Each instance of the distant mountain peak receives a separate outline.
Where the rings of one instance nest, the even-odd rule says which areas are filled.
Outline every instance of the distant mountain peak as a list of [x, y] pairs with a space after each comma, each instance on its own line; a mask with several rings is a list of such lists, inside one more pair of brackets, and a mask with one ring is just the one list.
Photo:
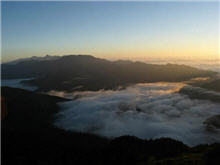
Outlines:
[[6, 64], [14, 65], [20, 63], [20, 62], [24, 62], [33, 61], [34, 60], [35, 61], [39, 61], [54, 60], [58, 59], [62, 56], [54, 56], [46, 55], [42, 57], [38, 56], [32, 56], [27, 58], [23, 58], [15, 60], [5, 63]]
[[129, 64], [134, 63], [130, 60], [118, 60], [113, 62], [117, 63], [115, 64]]

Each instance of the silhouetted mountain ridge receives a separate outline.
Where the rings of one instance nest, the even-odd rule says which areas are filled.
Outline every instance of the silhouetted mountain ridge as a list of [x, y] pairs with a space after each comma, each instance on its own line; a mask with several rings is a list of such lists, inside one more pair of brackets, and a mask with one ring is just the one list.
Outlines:
[[143, 83], [150, 82], [167, 81], [171, 82], [187, 80], [196, 77], [200, 77], [209, 76], [215, 74], [215, 72], [201, 70], [191, 67], [185, 65], [181, 65], [171, 64], [163, 65], [147, 64], [142, 62], [120, 61], [116, 61], [114, 62], [99, 58], [94, 57], [89, 55], [68, 55], [52, 60], [35, 60], [25, 61], [12, 65], [6, 64], [2, 64], [2, 79], [26, 78], [35, 77], [36, 79], [32, 80], [28, 80], [23, 83], [27, 83], [39, 87], [39, 91], [60, 90], [64, 90], [68, 91], [75, 90], [75, 87], [82, 86], [76, 90], [90, 90], [111, 89], [115, 89], [120, 86], [124, 86], [135, 83]]
[[15, 60], [9, 62], [5, 62], [8, 64], [13, 65], [23, 62], [28, 61], [39, 61], [54, 60], [60, 58], [60, 56], [55, 56], [47, 55], [43, 57], [34, 56], [27, 58], [23, 58]]

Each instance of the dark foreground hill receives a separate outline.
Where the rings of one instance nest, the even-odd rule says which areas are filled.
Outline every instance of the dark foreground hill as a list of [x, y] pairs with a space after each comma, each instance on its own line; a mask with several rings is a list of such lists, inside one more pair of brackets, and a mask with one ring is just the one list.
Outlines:
[[37, 79], [25, 81], [23, 82], [32, 85], [37, 86], [39, 91], [62, 90], [70, 91], [75, 90], [89, 90], [110, 89], [114, 89], [120, 86], [125, 86], [129, 84], [136, 83], [154, 82], [163, 81], [168, 81], [170, 82], [187, 80], [192, 78], [199, 77], [210, 76], [216, 73], [213, 72], [201, 70], [191, 67], [183, 65], [168, 64], [166, 65], [158, 65], [148, 64], [140, 62], [122, 61], [117, 61], [113, 62], [103, 59], [96, 58], [92, 56], [84, 55], [70, 55], [66, 56], [63, 56], [59, 58], [55, 58], [52, 60], [37, 60], [33, 59], [22, 61], [15, 63], [2, 64], [2, 79], [27, 78], [35, 78]]
[[219, 165], [220, 161], [219, 155], [220, 149], [219, 144], [207, 145], [203, 145], [191, 148], [178, 141], [167, 138], [163, 138], [155, 140], [143, 140], [135, 137], [125, 136], [113, 139], [108, 139], [94, 135], [82, 133], [68, 132], [52, 127], [53, 116], [59, 109], [56, 103], [62, 101], [68, 101], [61, 98], [38, 94], [19, 89], [4, 87], [2, 89], [1, 97], [5, 104], [2, 104], [1, 109], [8, 113], [2, 118], [1, 141], [2, 146], [1, 155], [2, 165], [12, 165], [16, 164], [21, 165], [46, 165], [50, 164], [55, 165], [71, 165], [75, 164], [79, 165], [83, 164], [106, 165], [159, 165], [186, 165], [190, 164], [199, 165]]
[[2, 87], [1, 90], [1, 98], [3, 98], [6, 106], [6, 113], [4, 118], [2, 121], [2, 128], [12, 129], [17, 130], [39, 129], [47, 127], [49, 127], [51, 122], [53, 121], [53, 114], [55, 114], [59, 109], [58, 105], [55, 103], [63, 101], [68, 101], [68, 99], [60, 98], [60, 97], [44, 95], [31, 92], [21, 89], [12, 88], [6, 87]]

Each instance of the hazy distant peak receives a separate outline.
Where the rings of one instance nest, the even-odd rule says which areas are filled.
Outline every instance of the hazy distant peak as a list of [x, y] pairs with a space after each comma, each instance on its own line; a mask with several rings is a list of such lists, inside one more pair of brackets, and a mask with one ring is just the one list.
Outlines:
[[61, 57], [64, 58], [87, 58], [94, 59], [95, 57], [91, 55], [65, 55]]
[[9, 64], [13, 65], [17, 64], [21, 62], [34, 61], [32, 60], [37, 61], [42, 61], [55, 60], [60, 58], [60, 56], [54, 56], [46, 55], [42, 57], [34, 56], [26, 58], [19, 59], [8, 62], [5, 64]]
[[19, 63], [22, 62], [40, 61], [45, 61], [60, 60], [58, 59], [65, 60], [71, 60], [78, 59], [76, 60], [80, 59], [89, 60], [100, 59], [98, 58], [97, 58], [91, 55], [69, 55], [57, 56], [47, 55], [49, 54], [46, 55], [42, 57], [34, 56], [26, 58], [23, 58], [15, 60], [8, 62], [4, 63], [7, 64], [14, 65]]
[[132, 61], [128, 60], [116, 60], [118, 61], [113, 61], [117, 64], [129, 64], [134, 63]]

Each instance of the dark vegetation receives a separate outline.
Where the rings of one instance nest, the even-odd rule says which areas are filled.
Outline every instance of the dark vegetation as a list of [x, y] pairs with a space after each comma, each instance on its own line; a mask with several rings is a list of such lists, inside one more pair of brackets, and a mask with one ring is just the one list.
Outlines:
[[56, 97], [43, 95], [34, 93], [19, 89], [4, 87], [2, 89], [1, 97], [4, 98], [7, 113], [2, 120], [2, 127], [1, 131], [2, 137], [2, 153], [1, 157], [3, 165], [46, 165], [50, 164], [55, 165], [81, 164], [108, 165], [127, 165], [132, 164], [143, 165], [173, 165], [186, 165], [190, 164], [199, 165], [220, 165], [220, 159], [219, 155], [220, 149], [220, 144], [202, 145], [191, 148], [183, 144], [182, 142], [167, 138], [163, 138], [155, 140], [144, 140], [134, 137], [128, 136], [124, 136], [113, 139], [109, 139], [89, 134], [72, 132], [68, 132], [54, 127], [50, 124], [53, 122], [53, 116], [59, 109], [56, 102], [66, 101], [65, 99]]
[[23, 61], [18, 62], [14, 64], [11, 63], [2, 65], [2, 79], [27, 78], [33, 77], [37, 79], [31, 80], [27, 80], [23, 82], [32, 85], [37, 86], [39, 91], [62, 90], [70, 91], [77, 90], [88, 90], [111, 89], [115, 89], [121, 86], [125, 86], [134, 83], [154, 82], [163, 81], [167, 81], [171, 82], [187, 80], [192, 78], [199, 77], [204, 77], [213, 75], [216, 72], [201, 70], [191, 67], [184, 65], [166, 64], [168, 65], [158, 65], [148, 64], [140, 62], [122, 61], [118, 61], [112, 62], [107, 60], [96, 58], [92, 56], [84, 55], [70, 55], [50, 60], [34, 60], [34, 59]]

